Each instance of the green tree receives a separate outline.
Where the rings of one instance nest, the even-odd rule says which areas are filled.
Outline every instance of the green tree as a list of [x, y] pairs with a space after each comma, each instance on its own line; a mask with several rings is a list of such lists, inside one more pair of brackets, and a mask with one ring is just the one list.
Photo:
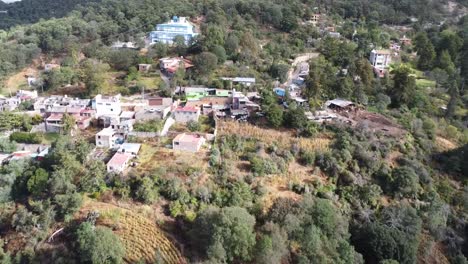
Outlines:
[[94, 263], [98, 264], [105, 263], [123, 263], [123, 258], [125, 254], [125, 250], [118, 236], [115, 235], [109, 228], [103, 227], [94, 227], [88, 222], [83, 222], [78, 228], [75, 233], [76, 237], [77, 247], [81, 263]]
[[446, 71], [448, 75], [452, 75], [455, 71], [455, 66], [448, 51], [447, 50], [443, 50], [440, 54], [437, 61], [437, 66], [442, 69]]
[[227, 38], [224, 46], [226, 51], [229, 56], [232, 56], [236, 54], [239, 48], [239, 43], [240, 43], [239, 39], [236, 35], [232, 34], [230, 34]]
[[27, 188], [30, 193], [37, 196], [38, 195], [42, 194], [47, 189], [48, 183], [49, 175], [46, 170], [42, 169], [43, 168], [38, 168], [30, 178], [28, 179], [27, 184]]
[[393, 87], [389, 91], [389, 95], [392, 100], [392, 106], [397, 107], [405, 104], [407, 105], [411, 104], [415, 94], [416, 89], [416, 85], [415, 78], [411, 74], [411, 68], [404, 65], [402, 65], [393, 70], [394, 77], [393, 78], [394, 83]]
[[415, 36], [414, 41], [415, 49], [417, 52], [419, 58], [418, 61], [418, 67], [422, 70], [429, 70], [432, 66], [434, 60], [436, 56], [435, 50], [433, 45], [430, 41], [425, 32], [420, 32]]
[[187, 47], [188, 49], [184, 36], [179, 35], [175, 37], [173, 41], [174, 43], [174, 48], [175, 54], [176, 52], [178, 56], [185, 56], [187, 52]]
[[216, 25], [208, 25], [204, 31], [203, 38], [204, 36], [203, 43], [204, 50], [211, 50], [215, 47], [218, 46], [222, 46], [226, 43], [224, 42], [225, 38], [225, 35], [224, 30], [220, 27]]
[[449, 88], [448, 92], [450, 96], [449, 102], [448, 102], [446, 111], [445, 112], [445, 117], [449, 119], [453, 117], [455, 114], [456, 109], [459, 99], [459, 92], [456, 79], [452, 77], [449, 83]]
[[157, 189], [152, 179], [148, 177], [143, 177], [145, 178], [140, 179], [138, 187], [135, 194], [136, 198], [145, 203], [150, 204], [154, 202], [159, 198], [159, 194]]
[[191, 232], [193, 239], [203, 252], [207, 252], [212, 256], [224, 257], [227, 261], [231, 262], [236, 259], [243, 261], [247, 261], [251, 259], [255, 243], [255, 234], [254, 232], [255, 218], [247, 212], [244, 208], [234, 207], [226, 207], [221, 209], [210, 207], [200, 213], [195, 222], [194, 228]]
[[288, 65], [284, 64], [272, 64], [270, 68], [270, 75], [274, 78], [278, 78], [278, 80], [282, 83], [286, 82], [288, 77], [289, 67]]
[[444, 50], [447, 50], [450, 56], [451, 60], [452, 61], [456, 61], [459, 51], [463, 44], [463, 41], [454, 31], [446, 29], [440, 33], [440, 39], [437, 46], [438, 48], [438, 52], [440, 52]]
[[208, 75], [214, 70], [215, 70], [218, 63], [218, 59], [216, 55], [210, 52], [202, 52], [202, 53], [196, 56], [194, 60], [194, 63], [197, 70], [201, 75]]
[[106, 167], [104, 163], [100, 160], [90, 159], [86, 164], [86, 171], [84, 175], [80, 179], [79, 186], [82, 191], [91, 193], [100, 191], [105, 185]]
[[76, 125], [76, 120], [73, 115], [71, 115], [67, 113], [65, 113], [62, 118], [63, 128], [62, 132], [64, 133], [62, 134], [68, 135], [75, 129]]
[[405, 166], [396, 168], [392, 172], [393, 182], [393, 186], [396, 193], [400, 194], [406, 197], [415, 197], [419, 188], [419, 179], [417, 175], [412, 168]]
[[276, 128], [280, 127], [282, 125], [283, 121], [283, 109], [276, 103], [268, 107], [268, 109], [266, 109], [266, 117], [270, 125]]
[[221, 64], [222, 64], [226, 61], [227, 57], [226, 50], [222, 47], [224, 46], [216, 45], [218, 46], [214, 46], [211, 50], [212, 53], [216, 55], [218, 59], [218, 63]]
[[66, 221], [68, 221], [72, 219], [73, 215], [76, 211], [78, 211], [82, 204], [83, 199], [81, 195], [81, 194], [75, 192], [73, 193], [72, 193], [56, 195], [54, 199], [57, 208], [57, 212], [58, 216]]

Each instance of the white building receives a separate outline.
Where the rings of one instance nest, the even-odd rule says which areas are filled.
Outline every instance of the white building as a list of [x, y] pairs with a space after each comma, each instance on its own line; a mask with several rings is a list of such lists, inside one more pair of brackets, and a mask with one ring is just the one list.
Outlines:
[[118, 119], [122, 111], [121, 106], [121, 96], [122, 95], [118, 94], [114, 96], [104, 96], [100, 94], [93, 99], [92, 106], [96, 111], [96, 117], [99, 118], [103, 116], [106, 116]]
[[377, 68], [381, 69], [386, 68], [390, 65], [391, 61], [391, 51], [389, 50], [375, 50], [375, 49], [371, 51], [370, 58], [371, 65], [376, 68]]
[[198, 35], [195, 31], [195, 26], [188, 21], [185, 17], [180, 17], [174, 16], [169, 22], [162, 24], [157, 24], [155, 31], [150, 32], [150, 38], [151, 44], [157, 43], [159, 42], [167, 44], [172, 44], [176, 36], [182, 36], [184, 39], [186, 44], [188, 44], [192, 38]]
[[174, 112], [174, 117], [176, 122], [181, 123], [186, 123], [190, 121], [198, 121], [200, 114], [200, 109], [198, 108], [184, 106], [186, 107], [178, 107]]
[[133, 156], [139, 155], [137, 154], [139, 153], [141, 146], [141, 144], [135, 143], [123, 143], [119, 148], [118, 152], [130, 154]]
[[104, 128], [104, 129], [97, 133], [95, 137], [96, 145], [97, 147], [102, 148], [114, 148], [116, 145], [116, 141], [117, 137], [116, 137], [114, 129], [110, 128]]
[[375, 49], [371, 51], [370, 58], [370, 62], [374, 70], [375, 74], [379, 77], [384, 77], [387, 69], [389, 66], [391, 62], [391, 58], [392, 52], [389, 50], [375, 50]]
[[128, 153], [122, 152], [118, 152], [114, 154], [114, 155], [111, 159], [107, 164], [107, 172], [109, 172], [122, 173], [127, 167], [132, 157], [132, 155]]
[[178, 150], [192, 152], [198, 152], [206, 140], [204, 137], [197, 135], [183, 133], [176, 136], [173, 141], [173, 148], [174, 150]]

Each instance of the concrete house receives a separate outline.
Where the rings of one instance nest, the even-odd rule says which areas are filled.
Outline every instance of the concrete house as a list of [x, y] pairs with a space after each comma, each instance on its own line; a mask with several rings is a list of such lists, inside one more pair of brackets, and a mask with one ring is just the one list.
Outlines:
[[167, 57], [159, 60], [160, 66], [160, 70], [170, 76], [171, 76], [176, 73], [177, 70], [182, 67], [186, 70], [190, 68], [194, 67], [193, 62], [190, 60], [186, 59], [182, 57]]
[[96, 117], [98, 118], [102, 116], [113, 116], [118, 117], [122, 111], [121, 106], [121, 96], [122, 95], [118, 94], [114, 96], [104, 96], [100, 94], [99, 94], [93, 99], [92, 106], [93, 108], [96, 112]]
[[122, 152], [118, 152], [114, 154], [114, 155], [109, 161], [107, 164], [107, 172], [110, 172], [121, 173], [126, 169], [129, 164], [129, 162], [132, 158], [132, 155], [128, 153]]
[[253, 85], [256, 83], [256, 79], [255, 78], [247, 77], [236, 77], [232, 78], [224, 77], [220, 79], [227, 81], [231, 81], [234, 84], [241, 84], [246, 86], [249, 87], [252, 85]]
[[156, 119], [163, 119], [168, 115], [171, 110], [172, 106], [170, 105], [160, 105], [156, 106], [149, 106], [135, 113], [135, 120], [138, 121], [146, 121]]
[[146, 73], [150, 71], [152, 66], [150, 65], [152, 64], [139, 64], [138, 67], [139, 72]]
[[161, 24], [157, 24], [155, 30], [151, 32], [149, 36], [151, 44], [158, 43], [173, 44], [175, 36], [181, 36], [185, 39], [185, 44], [189, 44], [189, 43], [194, 37], [198, 35], [194, 25], [188, 21], [186, 17], [180, 17], [174, 16], [171, 20], [166, 23]]
[[101, 125], [105, 127], [109, 126], [111, 122], [116, 120], [120, 120], [120, 115], [122, 111], [121, 100], [120, 102], [121, 97], [120, 93], [114, 96], [104, 96], [100, 94], [93, 99], [92, 103], [92, 107], [96, 112], [96, 117]]
[[174, 117], [176, 122], [181, 123], [186, 123], [190, 121], [198, 121], [201, 112], [199, 108], [184, 106], [186, 107], [178, 107], [174, 112]]
[[173, 141], [173, 149], [176, 150], [192, 152], [198, 152], [206, 140], [204, 137], [197, 135], [183, 133], [176, 136]]
[[105, 128], [96, 134], [95, 138], [96, 146], [99, 148], [113, 148], [116, 146], [116, 142], [117, 136], [116, 138], [116, 133], [113, 128], [107, 127], [109, 128]]
[[371, 51], [370, 58], [370, 62], [377, 76], [382, 77], [385, 75], [386, 71], [389, 66], [391, 62], [391, 58], [392, 52], [389, 50], [375, 50], [375, 49]]
[[123, 143], [119, 148], [118, 152], [130, 154], [130, 155], [134, 156], [138, 155], [138, 153], [141, 147], [141, 144], [135, 143]]

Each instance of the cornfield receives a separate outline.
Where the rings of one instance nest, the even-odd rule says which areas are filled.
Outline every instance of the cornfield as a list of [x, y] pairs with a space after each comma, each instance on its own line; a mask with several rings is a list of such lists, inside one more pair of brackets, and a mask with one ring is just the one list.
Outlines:
[[280, 146], [289, 148], [293, 145], [297, 145], [301, 148], [308, 151], [326, 151], [329, 149], [330, 139], [326, 138], [310, 138], [296, 137], [289, 131], [279, 131], [271, 129], [264, 129], [247, 123], [243, 123], [228, 121], [218, 121], [218, 135], [222, 136], [225, 135], [237, 135], [246, 138], [254, 138], [266, 143], [271, 144], [275, 143]]
[[159, 261], [169, 264], [174, 264], [187, 263], [179, 251], [171, 241], [166, 236], [162, 230], [153, 222], [149, 219], [142, 216], [132, 211], [109, 204], [96, 203], [97, 206], [92, 206], [91, 209], [100, 211], [100, 216], [97, 221], [98, 225], [106, 226], [114, 230], [115, 234], [119, 236], [126, 250], [126, 255], [124, 259], [127, 263], [136, 263], [143, 260], [146, 263], [155, 263]]

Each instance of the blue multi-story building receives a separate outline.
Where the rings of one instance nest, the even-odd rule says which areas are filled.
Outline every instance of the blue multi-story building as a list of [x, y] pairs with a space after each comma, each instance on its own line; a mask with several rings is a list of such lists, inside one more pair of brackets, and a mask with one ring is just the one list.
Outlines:
[[152, 44], [160, 42], [167, 44], [172, 44], [176, 36], [183, 36], [187, 45], [192, 38], [198, 35], [195, 31], [194, 25], [189, 22], [185, 17], [179, 17], [175, 16], [168, 22], [163, 24], [159, 24], [156, 26], [156, 30], [150, 33], [150, 40]]

